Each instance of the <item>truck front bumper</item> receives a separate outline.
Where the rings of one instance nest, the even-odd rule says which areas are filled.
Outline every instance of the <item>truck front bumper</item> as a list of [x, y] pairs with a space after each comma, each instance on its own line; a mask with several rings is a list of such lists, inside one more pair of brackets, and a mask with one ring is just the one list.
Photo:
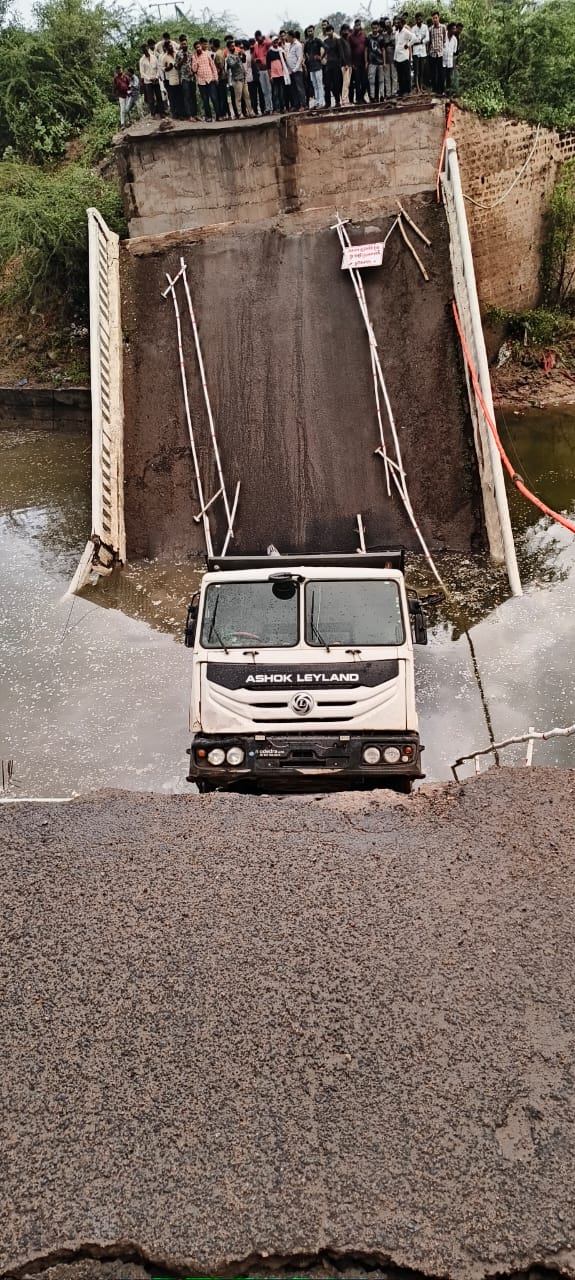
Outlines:
[[[421, 753], [423, 749], [416, 733], [388, 731], [343, 734], [315, 733], [252, 735], [196, 735], [191, 744], [188, 781], [204, 780], [216, 786], [227, 786], [250, 779], [285, 780], [292, 776], [319, 776], [340, 775], [352, 778], [374, 778], [382, 781], [388, 778], [418, 779], [425, 776], [421, 771]], [[233, 766], [225, 760], [219, 765], [210, 764], [208, 756], [215, 748], [227, 753], [232, 747], [238, 747], [245, 753], [241, 765]], [[378, 762], [369, 764], [363, 757], [367, 748], [376, 748], [380, 753]], [[400, 753], [398, 760], [386, 761], [385, 751], [394, 748], [393, 754]]]

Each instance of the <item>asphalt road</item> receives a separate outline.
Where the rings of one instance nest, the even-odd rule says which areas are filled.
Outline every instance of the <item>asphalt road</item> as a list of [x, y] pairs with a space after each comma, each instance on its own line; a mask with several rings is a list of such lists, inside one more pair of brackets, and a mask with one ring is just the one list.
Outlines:
[[575, 1275], [574, 974], [575, 771], [501, 770], [465, 784], [404, 800], [384, 793], [304, 800], [224, 796], [163, 796], [108, 792], [66, 805], [12, 806], [0, 810], [2, 948], [0, 1276], [46, 1271], [52, 1277], [250, 1274], [275, 1266], [292, 1276], [314, 1261], [324, 1274], [358, 1274], [376, 1264], [465, 1279], [545, 1265]]

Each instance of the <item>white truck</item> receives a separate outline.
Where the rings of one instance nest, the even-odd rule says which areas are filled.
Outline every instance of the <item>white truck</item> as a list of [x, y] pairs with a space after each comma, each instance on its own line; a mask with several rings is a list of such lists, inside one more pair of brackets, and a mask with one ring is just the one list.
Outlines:
[[421, 751], [415, 702], [413, 642], [427, 643], [425, 616], [419, 599], [407, 599], [401, 550], [358, 554], [237, 556], [208, 560], [208, 570], [188, 609], [184, 643], [193, 650], [190, 725], [192, 736], [188, 779], [204, 791], [241, 785], [294, 784], [309, 776], [362, 785], [389, 783], [408, 792], [414, 779], [421, 778]]

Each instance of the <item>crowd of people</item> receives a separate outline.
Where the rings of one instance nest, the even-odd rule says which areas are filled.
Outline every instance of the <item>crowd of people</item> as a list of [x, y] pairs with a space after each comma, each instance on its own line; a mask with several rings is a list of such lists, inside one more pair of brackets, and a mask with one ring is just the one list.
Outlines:
[[344, 23], [337, 34], [328, 21], [306, 28], [303, 39], [297, 29], [264, 36], [259, 29], [251, 39], [238, 39], [230, 34], [222, 41], [200, 37], [191, 48], [185, 34], [175, 41], [167, 30], [159, 41], [151, 39], [142, 47], [138, 70], [117, 66], [113, 86], [119, 105], [121, 127], [143, 114], [142, 97], [152, 117], [170, 115], [175, 119], [199, 120], [201, 112], [205, 121], [354, 105], [372, 104], [413, 93], [457, 94], [457, 61], [463, 23], [444, 23], [436, 10], [427, 21], [419, 11], [411, 21], [408, 12], [370, 22], [366, 30], [360, 17], [352, 25]]

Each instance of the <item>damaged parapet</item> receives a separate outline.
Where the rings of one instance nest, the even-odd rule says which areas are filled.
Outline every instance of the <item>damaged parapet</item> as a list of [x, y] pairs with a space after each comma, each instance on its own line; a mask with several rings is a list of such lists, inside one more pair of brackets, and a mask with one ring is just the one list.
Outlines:
[[109, 575], [115, 561], [124, 562], [126, 557], [123, 488], [123, 414], [121, 325], [119, 259], [119, 237], [110, 230], [97, 210], [91, 207], [88, 211], [92, 433], [92, 529], [90, 538], [69, 588], [69, 593], [78, 592], [92, 574]]
[[[486, 407], [494, 419], [493, 400], [468, 227], [455, 142], [448, 138], [445, 150], [445, 165], [441, 177], [444, 205], [450, 233], [450, 250], [455, 299], [467, 345], [471, 353]], [[482, 493], [486, 528], [490, 554], [495, 563], [505, 563], [512, 595], [522, 595], [522, 590], [510, 518], [504, 475], [500, 457], [466, 365], [465, 370]]]

